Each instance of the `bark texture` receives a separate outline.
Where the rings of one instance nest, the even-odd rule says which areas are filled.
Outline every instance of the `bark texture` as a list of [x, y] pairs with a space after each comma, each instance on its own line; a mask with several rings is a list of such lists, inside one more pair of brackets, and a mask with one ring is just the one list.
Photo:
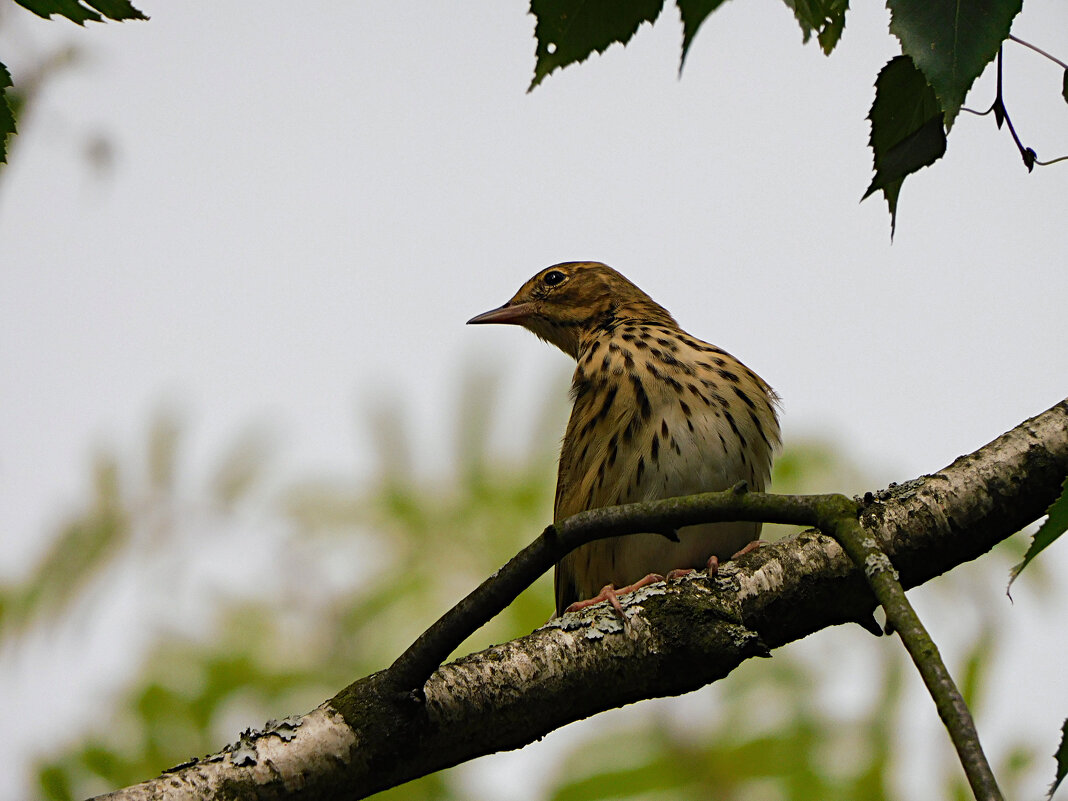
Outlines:
[[[251, 734], [214, 756], [178, 767], [151, 781], [101, 797], [108, 799], [244, 798], [248, 799], [360, 797], [490, 752], [520, 747], [567, 723], [641, 699], [685, 693], [723, 677], [744, 660], [837, 623], [869, 621], [875, 602], [864, 578], [833, 540], [811, 530], [723, 566], [717, 578], [687, 578], [676, 583], [652, 585], [624, 598], [627, 622], [597, 607], [555, 621], [529, 635], [439, 667], [420, 691], [398, 693], [386, 670], [355, 682], [311, 713]], [[938, 472], [864, 497], [861, 522], [885, 547], [906, 587], [918, 585], [983, 553], [1044, 513], [1068, 471], [1068, 401], [1064, 401]]]

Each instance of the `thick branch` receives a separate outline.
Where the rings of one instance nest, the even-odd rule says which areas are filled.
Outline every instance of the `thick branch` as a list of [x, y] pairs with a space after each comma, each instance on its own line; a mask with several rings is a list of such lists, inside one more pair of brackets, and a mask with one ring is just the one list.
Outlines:
[[[403, 692], [385, 671], [358, 681], [284, 730], [246, 736], [238, 747], [106, 797], [116, 799], [216, 798], [225, 795], [252, 799], [360, 797], [487, 753], [520, 747], [565, 724], [639, 699], [684, 693], [726, 676], [741, 661], [834, 624], [868, 618], [876, 603], [863, 577], [834, 541], [815, 532], [806, 532], [722, 567], [716, 579], [685, 579], [673, 585], [653, 585], [625, 597], [629, 625], [596, 607], [556, 621], [522, 638], [437, 668], [420, 693]], [[906, 587], [920, 584], [984, 552], [1042, 514], [1056, 496], [1068, 468], [1068, 400], [936, 473], [864, 498], [861, 522], [890, 556]]]

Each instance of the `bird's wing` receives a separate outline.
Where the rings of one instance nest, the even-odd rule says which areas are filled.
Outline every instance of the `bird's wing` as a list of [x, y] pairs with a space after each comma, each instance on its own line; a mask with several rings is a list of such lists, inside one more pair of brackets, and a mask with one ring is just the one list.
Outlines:
[[[574, 490], [582, 485], [583, 466], [577, 464], [579, 452], [577, 448], [580, 411], [576, 404], [569, 421], [561, 450], [554, 504], [554, 522], [558, 522], [582, 510], [581, 496]], [[557, 615], [558, 615], [572, 603], [580, 599], [574, 583], [575, 572], [574, 568], [575, 552], [566, 555], [557, 563], [554, 573], [554, 583]]]

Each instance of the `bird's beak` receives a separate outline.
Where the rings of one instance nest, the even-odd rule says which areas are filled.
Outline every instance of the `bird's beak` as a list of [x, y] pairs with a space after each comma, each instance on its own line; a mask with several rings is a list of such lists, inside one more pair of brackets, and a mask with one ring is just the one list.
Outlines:
[[491, 323], [506, 324], [522, 324], [529, 319], [533, 312], [533, 303], [519, 303], [517, 304], [506, 304], [498, 308], [482, 313], [468, 320], [466, 324], [487, 324]]

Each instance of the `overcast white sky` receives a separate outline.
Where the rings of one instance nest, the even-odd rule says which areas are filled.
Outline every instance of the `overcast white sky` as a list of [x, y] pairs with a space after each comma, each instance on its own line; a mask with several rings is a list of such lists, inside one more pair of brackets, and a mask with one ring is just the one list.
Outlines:
[[[672, 8], [623, 47], [553, 75], [530, 95], [534, 24], [522, 3], [246, 4], [142, 2], [151, 22], [78, 27], [5, 8], [0, 55], [15, 75], [31, 56], [65, 42], [84, 48], [85, 62], [51, 83], [17, 141], [0, 192], [0, 574], [17, 576], [86, 491], [88, 456], [102, 443], [136, 454], [152, 411], [168, 401], [190, 419], [193, 473], [248, 423], [264, 422], [282, 435], [285, 468], [292, 476], [370, 470], [370, 439], [354, 421], [360, 407], [400, 397], [416, 424], [425, 470], [448, 467], [458, 372], [474, 362], [500, 367], [508, 390], [505, 418], [494, 434], [502, 455], [523, 446], [523, 422], [564, 370], [564, 357], [522, 330], [464, 327], [467, 318], [504, 301], [538, 268], [561, 260], [598, 259], [617, 267], [673, 312], [686, 329], [735, 353], [781, 392], [786, 440], [816, 431], [831, 438], [885, 483], [933, 471], [1066, 396], [1068, 369], [1065, 262], [1068, 165], [1026, 172], [1009, 137], [988, 118], [960, 115], [942, 162], [905, 182], [893, 246], [883, 200], [858, 201], [871, 178], [866, 116], [877, 70], [897, 51], [883, 10], [867, 3], [850, 12], [844, 40], [831, 59], [801, 42], [796, 23], [778, 0], [729, 2], [704, 25], [678, 81], [679, 24]], [[1006, 53], [1006, 100], [1017, 129], [1043, 159], [1068, 153], [1068, 117], [1057, 68], [1017, 46]], [[1046, 0], [1031, 0], [1013, 32], [1063, 57], [1068, 54], [1064, 8]], [[98, 134], [115, 146], [114, 166], [101, 176], [85, 165], [84, 141]], [[1068, 712], [1064, 682], [1036, 707], [1051, 738]], [[1064, 665], [1065, 645], [1062, 628], [1031, 643], [1030, 659]], [[986, 74], [968, 102], [988, 107], [994, 87]]]

